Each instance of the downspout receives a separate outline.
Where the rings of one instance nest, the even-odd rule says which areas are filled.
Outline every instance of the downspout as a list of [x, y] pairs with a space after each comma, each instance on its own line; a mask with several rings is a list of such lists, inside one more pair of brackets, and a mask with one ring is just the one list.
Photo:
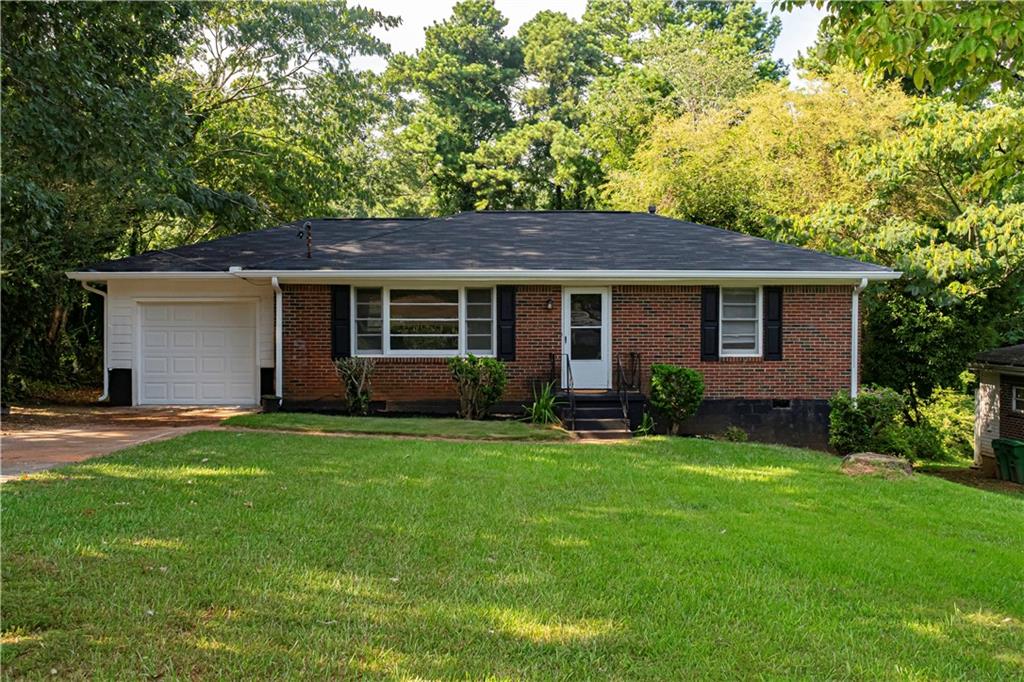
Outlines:
[[81, 285], [85, 290], [100, 295], [103, 301], [103, 391], [101, 395], [98, 399], [100, 402], [109, 400], [109, 378], [108, 345], [109, 329], [108, 318], [107, 292], [103, 291], [92, 286], [87, 281], [82, 281]]
[[850, 393], [851, 397], [856, 398], [858, 394], [859, 386], [859, 305], [859, 295], [866, 287], [868, 283], [867, 278], [861, 278], [859, 285], [853, 287], [851, 313], [851, 376]]
[[275, 397], [280, 408], [283, 401], [283, 305], [282, 291], [277, 276], [271, 277], [271, 285], [275, 293]]

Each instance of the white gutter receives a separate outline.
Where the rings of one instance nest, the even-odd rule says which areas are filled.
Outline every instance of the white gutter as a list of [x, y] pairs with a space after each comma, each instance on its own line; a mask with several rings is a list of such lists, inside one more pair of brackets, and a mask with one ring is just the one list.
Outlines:
[[859, 384], [859, 295], [866, 287], [868, 283], [868, 278], [862, 278], [859, 284], [853, 288], [851, 311], [851, 378], [850, 393], [851, 397], [856, 398], [858, 394]]
[[846, 282], [865, 280], [891, 280], [900, 278], [902, 272], [885, 270], [857, 271], [696, 270], [541, 270], [482, 269], [408, 270], [254, 270], [237, 269], [231, 272], [218, 271], [196, 272], [67, 272], [68, 278], [80, 280], [139, 279], [202, 279], [236, 277], [257, 278], [286, 278], [292, 280], [318, 280], [322, 279], [343, 280], [491, 280], [503, 282], [514, 281], [572, 281], [591, 280], [614, 281], [707, 281], [736, 280], [749, 281], [782, 280], [788, 281], [823, 280]]
[[279, 284], [278, 277], [275, 276], [271, 278], [271, 285], [275, 293], [275, 397], [278, 401], [279, 407], [283, 399], [283, 307], [282, 290]]
[[103, 348], [103, 392], [98, 399], [100, 402], [109, 400], [109, 377], [108, 354], [108, 340], [109, 334], [108, 315], [107, 292], [103, 291], [92, 286], [87, 281], [82, 281], [81, 286], [87, 291], [98, 294], [103, 300], [103, 336], [102, 340]]

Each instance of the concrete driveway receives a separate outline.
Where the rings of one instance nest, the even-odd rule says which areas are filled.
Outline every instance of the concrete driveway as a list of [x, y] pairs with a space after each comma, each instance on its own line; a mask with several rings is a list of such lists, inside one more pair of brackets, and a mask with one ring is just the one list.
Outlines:
[[139, 408], [77, 407], [11, 407], [11, 413], [3, 418], [0, 439], [0, 481], [101, 455], [144, 442], [168, 438], [216, 425], [227, 416], [252, 411], [239, 408], [210, 408], [192, 407], [170, 408]]

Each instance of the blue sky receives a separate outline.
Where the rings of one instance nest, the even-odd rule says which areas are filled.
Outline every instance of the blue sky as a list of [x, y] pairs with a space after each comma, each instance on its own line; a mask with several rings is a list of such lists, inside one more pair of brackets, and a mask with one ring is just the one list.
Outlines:
[[[403, 19], [401, 26], [390, 31], [377, 33], [396, 51], [411, 53], [423, 45], [423, 28], [448, 16], [455, 0], [358, 0], [357, 3]], [[783, 29], [774, 51], [775, 55], [790, 64], [800, 50], [805, 50], [814, 42], [818, 24], [825, 13], [812, 7], [804, 7], [792, 12], [778, 12], [783, 22]], [[575, 18], [581, 17], [587, 0], [496, 0], [496, 5], [509, 20], [508, 33], [515, 33], [519, 27], [540, 11], [546, 9], [561, 11]], [[360, 59], [354, 64], [360, 68], [381, 68], [384, 61], [375, 59]], [[769, 1], [761, 0], [757, 4], [771, 13], [773, 4]]]

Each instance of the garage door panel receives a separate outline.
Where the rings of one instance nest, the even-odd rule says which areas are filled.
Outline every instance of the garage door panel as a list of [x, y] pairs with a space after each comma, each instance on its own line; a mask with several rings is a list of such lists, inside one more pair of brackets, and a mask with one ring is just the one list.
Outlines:
[[143, 401], [165, 401], [169, 399], [168, 387], [168, 383], [144, 382], [142, 386]]
[[169, 365], [169, 359], [164, 357], [144, 357], [143, 370], [147, 377], [151, 377], [158, 375], [163, 375], [168, 373]]
[[140, 402], [154, 404], [250, 404], [255, 401], [257, 388], [255, 343], [256, 325], [255, 306], [249, 303], [140, 303], [142, 310]]
[[143, 332], [143, 342], [144, 348], [158, 349], [167, 348], [169, 345], [169, 333], [164, 330], [147, 330]]

